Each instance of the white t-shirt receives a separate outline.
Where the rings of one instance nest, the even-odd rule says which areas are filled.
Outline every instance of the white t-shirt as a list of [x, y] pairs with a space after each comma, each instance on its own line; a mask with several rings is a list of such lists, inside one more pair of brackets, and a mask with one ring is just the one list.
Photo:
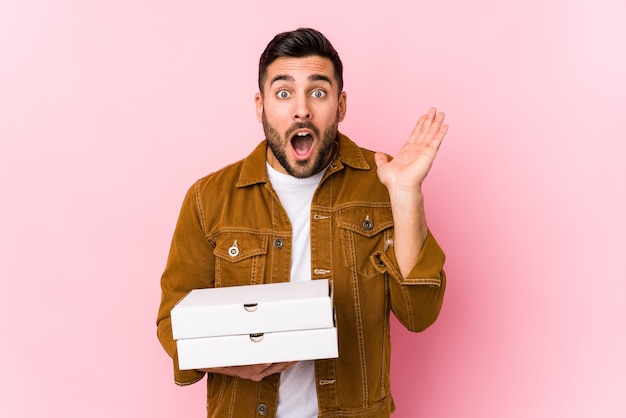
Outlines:
[[[324, 171], [308, 178], [300, 179], [277, 171], [267, 164], [267, 168], [270, 181], [288, 215], [292, 228], [292, 238], [293, 242], [290, 281], [300, 281], [311, 280], [310, 241], [310, 209], [313, 195], [323, 175]], [[284, 417], [315, 418], [319, 413], [316, 390], [314, 361], [300, 361], [289, 369], [281, 373], [277, 413], [278, 418]]]

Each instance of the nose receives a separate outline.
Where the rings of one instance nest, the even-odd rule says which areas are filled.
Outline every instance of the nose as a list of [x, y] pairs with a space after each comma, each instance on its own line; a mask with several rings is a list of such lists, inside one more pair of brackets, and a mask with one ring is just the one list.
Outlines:
[[311, 116], [311, 111], [308, 105], [308, 101], [306, 97], [302, 97], [295, 101], [294, 118], [296, 120], [307, 120], [311, 119], [312, 115]]

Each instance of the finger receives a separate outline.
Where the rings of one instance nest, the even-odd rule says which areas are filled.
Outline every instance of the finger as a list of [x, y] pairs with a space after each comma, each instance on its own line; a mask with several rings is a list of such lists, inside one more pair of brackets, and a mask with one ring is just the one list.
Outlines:
[[293, 367], [297, 362], [293, 361], [295, 362], [286, 363], [285, 367], [284, 367], [283, 371], [287, 370]]
[[282, 372], [283, 371], [290, 367], [296, 363], [274, 363], [263, 369], [258, 371], [258, 372], [248, 376], [250, 380], [256, 381], [260, 381], [264, 378], [273, 374]]
[[254, 371], [256, 373], [261, 373], [263, 372], [272, 366], [272, 363], [261, 363], [263, 364], [258, 364], [250, 366]]
[[448, 130], [448, 125], [442, 125], [432, 140], [430, 141], [429, 146], [435, 149], [436, 150], [438, 150]]
[[266, 377], [265, 371], [272, 366], [272, 363], [265, 363], [261, 364], [238, 366], [221, 367], [206, 369], [199, 369], [202, 371], [209, 373], [217, 373], [232, 376], [238, 377], [243, 379], [247, 379], [255, 381], [260, 381], [265, 375]]
[[273, 373], [271, 370], [273, 365], [270, 363], [263, 363], [265, 364], [260, 364], [249, 366], [248, 372], [246, 378], [257, 382], [261, 380], [265, 377]]
[[268, 376], [275, 373], [281, 372], [293, 366], [296, 362], [285, 362], [281, 363], [277, 363], [273, 364], [265, 370], [264, 370], [263, 374], [264, 376]]
[[445, 119], [445, 115], [443, 112], [439, 112], [435, 117], [430, 126], [428, 130], [428, 133], [432, 135], [437, 135]]
[[428, 110], [424, 120], [421, 131], [425, 132], [429, 131], [436, 117], [437, 113], [437, 108], [433, 107]]
[[436, 108], [432, 107], [427, 113], [422, 115], [419, 119], [407, 141], [409, 143], [418, 143], [422, 141], [425, 135], [430, 129], [434, 119], [436, 118], [437, 113]]
[[423, 114], [419, 119], [410, 135], [409, 140], [413, 138], [417, 138], [419, 134], [422, 130], [428, 116], [427, 114]]

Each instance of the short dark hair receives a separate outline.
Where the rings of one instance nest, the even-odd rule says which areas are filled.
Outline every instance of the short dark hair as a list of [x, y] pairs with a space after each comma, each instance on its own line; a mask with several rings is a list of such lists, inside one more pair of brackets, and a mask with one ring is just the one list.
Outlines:
[[310, 56], [318, 56], [329, 59], [332, 63], [334, 68], [334, 76], [337, 82], [339, 94], [343, 89], [343, 65], [337, 52], [327, 38], [320, 32], [314, 29], [308, 28], [300, 28], [296, 30], [282, 33], [275, 36], [270, 42], [262, 54], [259, 61], [259, 68], [258, 81], [260, 92], [263, 93], [263, 87], [267, 74], [267, 69], [270, 64], [277, 59], [283, 57], [303, 58]]

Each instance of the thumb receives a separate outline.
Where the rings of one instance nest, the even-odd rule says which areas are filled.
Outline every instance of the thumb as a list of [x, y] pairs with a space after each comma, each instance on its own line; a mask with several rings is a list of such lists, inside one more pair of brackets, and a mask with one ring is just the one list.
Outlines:
[[389, 162], [387, 155], [381, 152], [376, 152], [374, 156], [375, 158], [375, 162], [378, 168], [385, 164]]

